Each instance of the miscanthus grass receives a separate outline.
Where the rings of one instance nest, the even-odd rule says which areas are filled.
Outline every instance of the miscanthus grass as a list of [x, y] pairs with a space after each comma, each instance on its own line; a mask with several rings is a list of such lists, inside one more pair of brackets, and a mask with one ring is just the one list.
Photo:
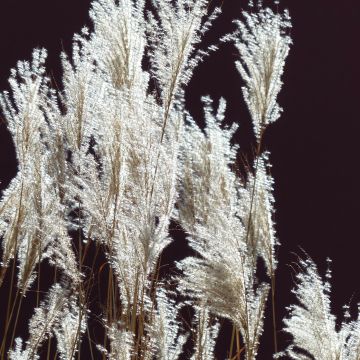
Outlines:
[[[237, 30], [218, 41], [233, 43], [238, 55], [235, 65], [244, 84], [242, 94], [251, 117], [256, 141], [254, 157], [243, 179], [234, 170], [239, 147], [231, 142], [238, 125], [225, 126], [226, 99], [221, 98], [215, 108], [210, 97], [202, 97], [206, 126], [202, 130], [185, 109], [184, 94], [195, 67], [218, 46], [203, 48], [200, 40], [221, 13], [219, 7], [210, 12], [207, 0], [155, 0], [148, 4], [143, 0], [93, 0], [90, 11], [94, 30], [85, 29], [74, 37], [72, 55], [62, 54], [63, 75], [61, 90], [53, 87], [45, 69], [46, 49], [35, 49], [31, 61], [21, 61], [11, 71], [9, 92], [5, 91], [0, 96], [1, 109], [16, 150], [18, 172], [2, 195], [0, 207], [1, 262], [0, 283], [7, 279], [9, 291], [1, 287], [1, 301], [6, 304], [0, 351], [1, 359], [26, 360], [42, 358], [136, 360], [216, 359], [215, 350], [222, 317], [234, 324], [227, 355], [229, 359], [256, 359], [261, 340], [265, 312], [272, 312], [274, 344], [273, 354], [277, 357], [325, 360], [360, 359], [359, 322], [346, 316], [340, 330], [335, 330], [335, 318], [330, 312], [329, 283], [322, 280], [311, 260], [301, 261], [296, 293], [300, 304], [290, 306], [284, 329], [293, 336], [293, 344], [279, 353], [277, 348], [275, 310], [276, 237], [273, 220], [274, 199], [268, 152], [262, 152], [261, 142], [265, 129], [280, 117], [282, 110], [277, 101], [286, 59], [291, 43], [288, 12], [275, 12], [259, 3], [235, 22]], [[173, 240], [169, 226], [172, 221], [183, 229], [194, 255], [177, 262], [177, 274], [164, 276], [161, 270], [161, 253]], [[28, 317], [29, 336], [23, 339], [17, 335], [17, 326], [28, 293], [36, 291], [35, 305]], [[267, 279], [261, 281], [256, 277], [259, 258], [265, 263]], [[52, 274], [53, 282], [45, 290], [41, 281], [44, 269]], [[187, 306], [193, 309], [191, 323], [184, 321], [182, 313]], [[95, 336], [91, 328], [95, 323], [101, 334]]]

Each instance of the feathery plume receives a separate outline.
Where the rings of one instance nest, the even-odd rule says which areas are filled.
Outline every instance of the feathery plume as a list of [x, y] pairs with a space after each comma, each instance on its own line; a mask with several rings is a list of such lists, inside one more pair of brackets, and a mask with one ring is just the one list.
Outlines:
[[336, 329], [336, 318], [331, 312], [330, 289], [330, 284], [331, 274], [329, 269], [327, 272], [325, 281], [319, 276], [316, 264], [309, 258], [305, 260], [300, 260], [301, 271], [296, 275], [297, 279], [297, 286], [293, 293], [297, 296], [298, 304], [292, 305], [288, 308], [289, 316], [284, 319], [284, 330], [293, 336], [293, 343], [283, 352], [277, 354], [277, 358], [284, 356], [294, 359], [307, 359], [314, 358], [318, 360], [349, 360], [358, 359], [360, 355], [359, 320], [349, 321], [350, 317], [349, 313], [345, 311], [345, 320], [342, 322], [338, 331]]
[[261, 134], [265, 127], [278, 119], [282, 110], [277, 101], [277, 96], [282, 86], [281, 78], [291, 42], [291, 37], [285, 33], [291, 27], [290, 18], [288, 12], [280, 13], [275, 13], [269, 8], [261, 8], [258, 12], [249, 13], [243, 12], [244, 20], [239, 20], [235, 21], [238, 27], [238, 32], [233, 35], [235, 45], [239, 52], [240, 60], [236, 62], [237, 69], [245, 82], [243, 89], [243, 95], [251, 116], [257, 141], [260, 142]]
[[221, 100], [217, 114], [213, 114], [209, 99], [205, 99], [206, 128], [204, 134], [194, 123], [190, 122], [182, 154], [182, 161], [185, 175], [180, 187], [178, 218], [180, 223], [188, 233], [189, 244], [201, 257], [189, 257], [178, 263], [179, 269], [183, 271], [183, 277], [179, 278], [180, 289], [183, 293], [202, 303], [215, 315], [228, 318], [239, 328], [244, 339], [247, 359], [255, 359], [263, 324], [263, 315], [269, 286], [265, 284], [255, 285], [257, 281], [255, 277], [256, 265], [251, 259], [246, 238], [246, 229], [242, 220], [241, 195], [243, 186], [230, 169], [235, 157], [235, 148], [230, 145], [231, 136], [236, 127], [224, 131], [220, 126], [225, 110], [225, 104]]
[[47, 295], [46, 300], [41, 303], [39, 307], [35, 309], [34, 313], [29, 323], [29, 338], [26, 342], [26, 346], [24, 350], [22, 350], [22, 341], [20, 338], [16, 340], [16, 344], [15, 351], [11, 350], [9, 352], [10, 359], [20, 359], [24, 360], [39, 359], [37, 351], [46, 340], [51, 336], [55, 326], [61, 321], [62, 311], [66, 305], [68, 295], [66, 288], [58, 283], [52, 286]]
[[209, 311], [206, 307], [198, 306], [194, 309], [196, 310], [195, 318], [196, 328], [194, 331], [195, 339], [195, 351], [190, 360], [215, 360], [215, 353], [214, 353], [216, 341], [220, 328], [220, 324], [216, 320], [211, 323]]
[[182, 329], [179, 322], [176, 320], [180, 307], [175, 301], [170, 298], [170, 294], [161, 287], [158, 287], [156, 294], [156, 309], [152, 317], [152, 322], [148, 330], [151, 343], [152, 352], [156, 359], [161, 360], [177, 360], [181, 358], [183, 347], [188, 337], [180, 332]]

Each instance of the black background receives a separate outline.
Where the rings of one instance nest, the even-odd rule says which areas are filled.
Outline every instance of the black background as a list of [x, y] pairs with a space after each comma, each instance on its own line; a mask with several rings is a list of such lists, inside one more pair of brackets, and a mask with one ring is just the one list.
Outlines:
[[[293, 25], [291, 33], [294, 42], [287, 61], [279, 101], [284, 110], [280, 119], [268, 128], [263, 146], [271, 152], [272, 174], [275, 180], [276, 228], [281, 245], [278, 251], [279, 268], [277, 274], [276, 304], [279, 327], [287, 305], [295, 300], [290, 291], [294, 284], [294, 272], [290, 265], [306, 252], [319, 266], [320, 272], [325, 273], [327, 256], [332, 259], [333, 280], [333, 312], [341, 316], [343, 304], [351, 302], [354, 310], [359, 299], [359, 234], [358, 230], [360, 209], [359, 170], [359, 151], [358, 142], [360, 126], [359, 108], [360, 62], [359, 40], [360, 30], [360, 4], [358, 0], [331, 1], [327, 0], [283, 0], [279, 7], [289, 9]], [[8, 89], [7, 80], [10, 68], [15, 66], [17, 60], [30, 59], [33, 47], [45, 47], [48, 51], [48, 71], [59, 83], [61, 71], [59, 53], [63, 50], [70, 52], [72, 35], [86, 24], [90, 25], [88, 14], [90, 0], [0, 0], [0, 89]], [[207, 94], [211, 95], [215, 101], [222, 95], [228, 102], [226, 117], [228, 123], [236, 122], [241, 124], [235, 138], [244, 154], [250, 154], [254, 143], [249, 115], [244, 105], [241, 93], [242, 82], [234, 66], [238, 54], [232, 45], [221, 45], [220, 49], [198, 67], [186, 92], [187, 107], [200, 124], [203, 120], [200, 97]], [[239, 0], [224, 0], [222, 4], [223, 12], [204, 40], [204, 44], [216, 43], [221, 35], [234, 30], [232, 20], [239, 17], [246, 2]], [[13, 147], [5, 126], [1, 123], [0, 180], [3, 189], [17, 172]], [[272, 352], [271, 316], [268, 312], [259, 359], [270, 359]], [[182, 248], [180, 243], [167, 250], [167, 256], [171, 257]], [[280, 333], [280, 349], [284, 348], [288, 338]], [[4, 301], [1, 294], [0, 303]]]

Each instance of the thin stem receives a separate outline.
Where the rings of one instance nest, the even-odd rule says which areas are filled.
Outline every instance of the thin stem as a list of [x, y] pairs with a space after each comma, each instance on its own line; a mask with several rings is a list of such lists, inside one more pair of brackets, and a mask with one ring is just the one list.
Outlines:
[[276, 316], [275, 297], [275, 274], [272, 270], [271, 277], [271, 287], [272, 307], [272, 314], [273, 332], [274, 350], [276, 354], [278, 351], [277, 339], [276, 320]]
[[42, 254], [41, 247], [41, 243], [40, 241], [39, 252], [38, 269], [37, 286], [36, 304], [36, 307], [39, 307], [39, 303], [40, 289], [40, 281], [41, 263], [41, 252]]
[[16, 317], [15, 322], [13, 329], [10, 345], [10, 348], [12, 348], [13, 342], [15, 335], [17, 325], [20, 312], [20, 310], [22, 305], [22, 301], [24, 297], [25, 296], [20, 296], [19, 305], [18, 305]]
[[89, 328], [87, 325], [87, 332], [89, 344], [90, 353], [91, 357], [92, 360], [94, 360], [93, 350], [92, 349], [91, 338], [89, 330]]
[[[48, 342], [47, 355], [47, 360], [51, 359], [50, 358], [51, 342], [51, 337]], [[57, 267], [55, 263], [54, 276], [54, 284], [56, 283], [57, 279]]]
[[9, 329], [10, 324], [13, 314], [17, 301], [19, 293], [19, 290], [17, 289], [13, 305], [10, 313], [8, 323], [7, 321], [6, 325], [2, 342], [0, 351], [1, 353], [1, 359], [4, 360], [4, 354], [6, 343], [7, 334]]
[[241, 351], [240, 340], [239, 331], [240, 330], [236, 329], [236, 336], [237, 352], [237, 360], [240, 360], [240, 355]]
[[51, 339], [50, 337], [48, 341], [47, 354], [47, 358], [45, 359], [50, 360], [50, 356], [51, 344]]
[[232, 328], [232, 332], [230, 346], [229, 354], [228, 358], [230, 359], [232, 358], [233, 350], [235, 335], [235, 326], [233, 323]]
[[[19, 237], [15, 236], [14, 256], [13, 260], [11, 278], [9, 292], [9, 297], [7, 307], [5, 327], [4, 337], [2, 343], [0, 351], [2, 360], [4, 357], [5, 346], [7, 334], [12, 316], [19, 292], [18, 288], [15, 296], [14, 303], [10, 314], [9, 316], [9, 312], [11, 304], [12, 292], [14, 285], [15, 270], [16, 260], [16, 254], [18, 238]], [[16, 228], [17, 230], [19, 221], [21, 208], [22, 204], [23, 184], [23, 181], [21, 184], [20, 199], [20, 201], [19, 206], [17, 212], [17, 216], [15, 230]], [[12, 235], [13, 237], [13, 232]]]
[[[10, 309], [12, 297], [12, 293], [14, 281], [15, 269], [15, 265], [16, 261], [14, 257], [13, 261], [11, 275], [11, 279], [10, 283], [8, 301], [6, 314], [5, 327], [5, 331], [3, 336], [4, 336], [1, 348], [1, 359], [5, 358], [4, 357], [4, 355], [5, 345], [3, 348], [3, 344], [6, 338], [9, 325], [10, 320], [11, 322], [12, 311], [14, 310], [11, 310], [11, 316], [10, 313]], [[14, 305], [17, 299], [17, 294], [15, 297]]]
[[[78, 325], [74, 343], [72, 347], [71, 354], [70, 358], [72, 359], [75, 352], [76, 348], [78, 348], [78, 359], [80, 359], [81, 348], [80, 339], [81, 326], [83, 315], [84, 310], [85, 312], [85, 303], [83, 289], [80, 281], [79, 288], [79, 297], [78, 295], [79, 303], [79, 310]], [[78, 243], [79, 251], [78, 249], [79, 265], [79, 274], [81, 274], [83, 265], [82, 245], [81, 222], [81, 204], [79, 199], [78, 205], [79, 209], [78, 210], [79, 223], [78, 234]], [[81, 173], [79, 166], [78, 172]]]

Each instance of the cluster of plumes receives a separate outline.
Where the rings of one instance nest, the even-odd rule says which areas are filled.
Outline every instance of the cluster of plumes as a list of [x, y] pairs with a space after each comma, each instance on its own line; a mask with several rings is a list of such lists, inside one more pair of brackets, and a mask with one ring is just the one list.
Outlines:
[[[2, 237], [1, 282], [10, 260], [17, 255], [19, 264], [18, 285], [24, 295], [31, 285], [35, 277], [34, 269], [37, 263], [47, 258], [64, 271], [65, 275], [72, 279], [74, 285], [79, 282], [80, 275], [77, 268], [66, 226], [66, 211], [64, 205], [65, 175], [65, 163], [57, 148], [57, 131], [59, 127], [57, 114], [52, 111], [55, 104], [54, 93], [49, 87], [48, 80], [44, 75], [45, 71], [44, 64], [46, 52], [42, 50], [35, 50], [32, 63], [24, 62], [19, 62], [16, 70], [12, 70], [10, 81], [12, 93], [12, 99], [7, 92], [3, 93], [0, 99], [2, 108], [6, 117], [8, 128], [13, 138], [18, 164], [18, 173], [4, 192], [0, 205], [0, 233]], [[63, 258], [67, 258], [67, 264], [62, 263]]]
[[[156, 280], [157, 266], [161, 252], [171, 241], [168, 229], [177, 195], [176, 183], [179, 170], [179, 146], [183, 133], [183, 89], [190, 79], [193, 69], [207, 52], [198, 50], [199, 41], [219, 12], [218, 9], [204, 21], [207, 10], [207, 1], [158, 1], [153, 3], [153, 13], [145, 11], [145, 1], [119, 0], [95, 0], [92, 5], [90, 15], [94, 24], [94, 32], [84, 29], [74, 39], [73, 54], [69, 57], [62, 53], [63, 75], [63, 88], [60, 92], [51, 88], [50, 81], [45, 75], [46, 50], [34, 50], [32, 63], [20, 62], [10, 77], [11, 94], [3, 93], [0, 102], [17, 151], [18, 173], [4, 193], [0, 205], [0, 234], [2, 238], [2, 280], [11, 259], [18, 262], [18, 286], [23, 297], [36, 278], [41, 262], [45, 259], [56, 268], [63, 288], [70, 289], [72, 302], [61, 304], [63, 320], [49, 314], [58, 306], [52, 306], [55, 288], [49, 291], [49, 300], [41, 303], [30, 323], [31, 331], [47, 322], [41, 341], [29, 339], [23, 351], [20, 338], [11, 356], [25, 358], [28, 351], [35, 353], [43, 342], [54, 334], [57, 338], [58, 353], [61, 357], [69, 359], [74, 357], [86, 317], [86, 292], [82, 266], [84, 253], [80, 250], [93, 240], [104, 249], [117, 289], [120, 321], [105, 319], [111, 351], [107, 353], [109, 358], [118, 358], [119, 349], [128, 348], [127, 356], [133, 356], [139, 341], [142, 346], [148, 342], [146, 333], [153, 333], [158, 342], [149, 344], [148, 359], [168, 341], [167, 351], [161, 358], [177, 358], [182, 348], [168, 327], [174, 313], [167, 313], [174, 302], [165, 303], [166, 295], [151, 296]], [[80, 242], [74, 247], [70, 232], [79, 234]], [[143, 69], [143, 61], [146, 54], [150, 60], [150, 70]], [[150, 85], [155, 82], [159, 93], [152, 92]]]
[[86, 315], [79, 307], [76, 296], [70, 294], [69, 289], [65, 289], [63, 285], [56, 283], [50, 289], [45, 300], [41, 303], [39, 307], [35, 308], [34, 313], [29, 322], [30, 334], [29, 338], [26, 342], [25, 350], [23, 347], [23, 342], [21, 338], [14, 339], [16, 344], [15, 350], [9, 350], [9, 359], [14, 360], [39, 359], [38, 350], [45, 341], [50, 337], [55, 336], [58, 344], [57, 350], [59, 355], [59, 359], [64, 360], [72, 359], [78, 350], [78, 343], [80, 336], [86, 331]]
[[[269, 284], [260, 282], [255, 276], [258, 258], [263, 258], [268, 276], [272, 277], [276, 267], [274, 252], [276, 240], [272, 218], [273, 209], [272, 180], [269, 174], [269, 154], [257, 151], [252, 172], [244, 182], [235, 173], [237, 146], [231, 146], [231, 139], [238, 126], [223, 128], [226, 104], [221, 98], [215, 115], [210, 97], [203, 98], [207, 128], [203, 132], [184, 110], [184, 88], [188, 83], [195, 67], [214, 46], [205, 51], [197, 49], [200, 40], [218, 14], [218, 8], [204, 20], [208, 5], [206, 0], [154, 0], [151, 11], [146, 12], [144, 0], [95, 0], [90, 11], [95, 31], [84, 29], [74, 39], [72, 56], [62, 55], [63, 71], [63, 90], [52, 90], [44, 68], [45, 50], [34, 50], [32, 63], [20, 62], [10, 78], [12, 94], [2, 93], [1, 104], [16, 148], [19, 171], [0, 201], [0, 234], [2, 238], [2, 279], [11, 259], [18, 262], [18, 286], [23, 297], [35, 280], [42, 261], [46, 258], [60, 273], [61, 282], [50, 289], [47, 298], [36, 309], [29, 325], [31, 333], [24, 350], [21, 338], [16, 339], [15, 349], [8, 352], [11, 359], [35, 359], [40, 346], [52, 336], [56, 337], [60, 359], [73, 359], [77, 351], [88, 319], [83, 249], [93, 242], [104, 251], [112, 280], [108, 314], [103, 314], [108, 346], [96, 346], [109, 359], [180, 359], [187, 338], [178, 319], [180, 308], [157, 280], [159, 257], [170, 241], [169, 224], [173, 218], [187, 231], [189, 244], [200, 255], [182, 260], [177, 266], [183, 271], [178, 290], [189, 297], [196, 310], [194, 330], [194, 360], [214, 358], [215, 343], [219, 328], [215, 316], [228, 318], [241, 333], [247, 360], [255, 359], [259, 345]], [[244, 95], [254, 126], [258, 150], [265, 125], [277, 120], [281, 111], [275, 99], [282, 85], [281, 77], [290, 42], [286, 30], [290, 27], [288, 14], [274, 14], [271, 10], [260, 7], [257, 13], [244, 13], [245, 21], [238, 21], [239, 31], [226, 39], [234, 39], [240, 55], [239, 71], [245, 82]], [[78, 233], [79, 242], [75, 247], [70, 232]], [[145, 57], [149, 60], [149, 71], [142, 65]]]
[[329, 268], [326, 274], [325, 282], [320, 276], [316, 266], [312, 260], [309, 258], [305, 260], [300, 260], [300, 270], [297, 276], [297, 287], [292, 291], [296, 296], [298, 301], [298, 305], [291, 305], [288, 309], [289, 313], [288, 317], [283, 321], [285, 325], [284, 330], [293, 336], [293, 343], [283, 352], [277, 354], [276, 358], [307, 359], [328, 360], [355, 360], [360, 358], [360, 321], [359, 314], [356, 320], [351, 320], [348, 306], [343, 307], [345, 311], [344, 320], [337, 328], [335, 315], [331, 314], [330, 287], [331, 274]]
[[[266, 210], [272, 210], [262, 207], [259, 200], [268, 189], [266, 181], [258, 181], [254, 192], [252, 178], [244, 184], [231, 169], [234, 165], [237, 148], [230, 145], [230, 140], [237, 126], [222, 130], [220, 126], [224, 116], [225, 106], [224, 100], [220, 100], [218, 112], [214, 115], [209, 98], [204, 98], [206, 125], [204, 132], [190, 119], [186, 129], [185, 143], [186, 151], [182, 152], [183, 179], [180, 183], [177, 218], [179, 222], [189, 235], [188, 240], [191, 246], [201, 257], [188, 257], [177, 265], [184, 275], [179, 279], [181, 291], [204, 304], [213, 314], [230, 319], [241, 331], [246, 348], [247, 359], [254, 359], [256, 355], [263, 322], [263, 315], [269, 286], [264, 283], [259, 285], [255, 275], [257, 262], [253, 260], [253, 254], [267, 256], [269, 247], [272, 257], [274, 244], [273, 239], [272, 221]], [[252, 222], [264, 227], [258, 230], [263, 236], [263, 242], [250, 241], [249, 237], [257, 235], [249, 232], [249, 220], [252, 214]], [[269, 177], [261, 172], [265, 169], [259, 166], [260, 176]], [[262, 163], [266, 157], [260, 156], [258, 161]], [[242, 205], [245, 200], [249, 206]], [[260, 205], [258, 209], [252, 203]]]
[[186, 258], [177, 265], [184, 275], [179, 279], [181, 291], [204, 304], [213, 314], [230, 319], [235, 326], [240, 330], [244, 344], [246, 360], [255, 359], [257, 355], [269, 285], [265, 282], [259, 284], [256, 274], [258, 258], [263, 258], [269, 277], [273, 277], [276, 266], [274, 249], [277, 242], [272, 218], [273, 212], [272, 179], [269, 173], [269, 153], [260, 153], [261, 143], [261, 135], [267, 125], [279, 117], [280, 109], [275, 99], [282, 85], [281, 76], [291, 40], [285, 31], [290, 27], [288, 15], [275, 14], [269, 9], [262, 9], [257, 13], [244, 13], [245, 21], [238, 21], [239, 32], [224, 38], [224, 40], [235, 39], [235, 44], [239, 51], [240, 60], [237, 64], [239, 71], [245, 82], [243, 92], [252, 120], [257, 141], [257, 150], [253, 165], [253, 173], [248, 174], [246, 181], [242, 181], [235, 175], [237, 146], [231, 146], [231, 138], [236, 130], [236, 125], [226, 130], [221, 125], [225, 111], [225, 101], [221, 98], [215, 115], [209, 98], [204, 98], [206, 127], [203, 132], [191, 118], [184, 130], [186, 135], [181, 153], [182, 177], [179, 182], [178, 221], [188, 234], [189, 244], [200, 256]]

